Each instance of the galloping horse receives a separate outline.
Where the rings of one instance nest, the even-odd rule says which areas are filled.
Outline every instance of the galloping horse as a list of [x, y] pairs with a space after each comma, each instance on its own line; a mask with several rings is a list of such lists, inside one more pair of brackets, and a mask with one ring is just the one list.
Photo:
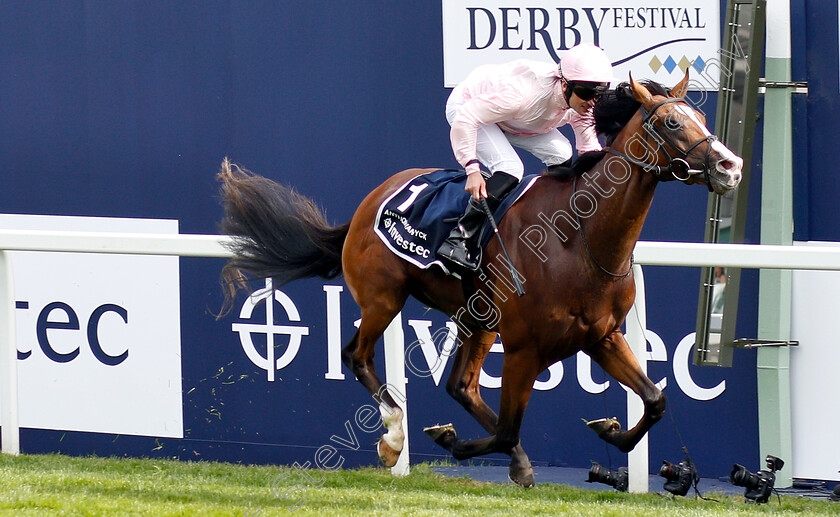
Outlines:
[[[224, 162], [219, 174], [226, 211], [221, 230], [236, 237], [235, 256], [222, 270], [231, 297], [247, 275], [273, 278], [275, 287], [302, 277], [331, 278], [341, 273], [361, 311], [361, 325], [342, 353], [343, 361], [379, 402], [386, 430], [376, 447], [386, 467], [395, 464], [403, 445], [402, 410], [374, 372], [374, 345], [410, 295], [458, 320], [458, 346], [446, 390], [492, 435], [475, 441], [458, 439], [452, 425], [429, 427], [425, 431], [458, 460], [501, 451], [511, 456], [510, 479], [523, 486], [534, 485], [533, 470], [519, 440], [520, 428], [536, 377], [553, 363], [583, 351], [615, 379], [630, 388], [644, 400], [645, 414], [633, 428], [623, 431], [615, 420], [601, 420], [591, 425], [601, 438], [627, 453], [665, 412], [665, 396], [641, 370], [620, 329], [635, 297], [631, 257], [659, 181], [674, 180], [703, 185], [719, 194], [738, 187], [743, 162], [706, 130], [704, 117], [683, 100], [689, 73], [670, 91], [653, 82], [637, 83], [632, 77], [595, 106], [596, 129], [608, 139], [605, 152], [587, 154], [588, 171], [578, 167], [563, 177], [544, 175], [512, 206], [484, 251], [481, 274], [470, 279], [474, 288], [499, 315], [490, 326], [467, 297], [460, 280], [435, 268], [422, 269], [394, 255], [373, 232], [378, 206], [409, 179], [432, 169], [410, 169], [392, 176], [365, 198], [349, 223], [332, 228], [318, 207], [292, 190]], [[498, 334], [505, 346], [499, 416], [480, 398], [479, 370]], [[527, 293], [515, 296], [507, 272], [522, 276]], [[499, 234], [506, 240], [510, 262], [500, 253]]]

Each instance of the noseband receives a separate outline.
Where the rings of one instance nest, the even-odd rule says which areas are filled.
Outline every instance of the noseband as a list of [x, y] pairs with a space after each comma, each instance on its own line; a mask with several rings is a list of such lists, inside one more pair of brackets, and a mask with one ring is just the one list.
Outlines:
[[[656, 154], [662, 151], [669, 160], [668, 165], [662, 166], [646, 163], [610, 148], [604, 150], [622, 158], [651, 172], [661, 181], [669, 181], [675, 179], [681, 181], [687, 181], [694, 175], [703, 174], [708, 190], [713, 193], [711, 182], [709, 161], [712, 143], [719, 139], [714, 135], [710, 135], [693, 143], [685, 150], [676, 145], [658, 126], [651, 121], [659, 108], [667, 103], [685, 102], [684, 98], [670, 98], [655, 104], [649, 112], [644, 106], [640, 107], [643, 117], [642, 128], [649, 134], [653, 134], [657, 144]], [[687, 160], [688, 154], [705, 141], [709, 144], [705, 153], [702, 169], [692, 169]], [[672, 155], [664, 144], [677, 152], [677, 156]]]

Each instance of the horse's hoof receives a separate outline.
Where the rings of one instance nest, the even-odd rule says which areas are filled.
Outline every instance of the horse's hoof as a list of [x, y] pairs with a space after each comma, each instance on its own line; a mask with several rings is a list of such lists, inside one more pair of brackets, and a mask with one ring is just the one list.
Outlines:
[[514, 483], [525, 488], [532, 488], [535, 484], [535, 480], [532, 468], [523, 469], [519, 470], [520, 469], [515, 470], [511, 467], [508, 478]]
[[511, 462], [509, 468], [509, 479], [514, 483], [525, 488], [533, 487], [535, 484], [533, 469], [531, 464], [524, 452], [518, 453], [514, 450], [511, 455]]
[[455, 433], [454, 425], [451, 423], [443, 425], [438, 425], [426, 427], [422, 431], [431, 438], [436, 441], [442, 436], [448, 432]]
[[386, 467], [393, 467], [397, 462], [402, 451], [396, 451], [391, 447], [382, 439], [380, 439], [377, 444], [377, 452], [380, 459]]
[[619, 422], [615, 416], [611, 418], [603, 418], [590, 421], [583, 420], [587, 426], [600, 436], [602, 436], [606, 433], [611, 433], [620, 431], [621, 427]]
[[437, 443], [446, 449], [451, 451], [451, 446], [457, 438], [453, 424], [449, 423], [444, 425], [437, 425], [424, 428], [423, 431]]

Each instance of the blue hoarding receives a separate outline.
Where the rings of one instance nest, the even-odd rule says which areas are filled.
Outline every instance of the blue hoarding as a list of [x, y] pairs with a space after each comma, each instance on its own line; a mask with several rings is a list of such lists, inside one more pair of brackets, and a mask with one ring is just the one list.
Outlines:
[[[182, 233], [216, 233], [221, 213], [214, 174], [225, 156], [253, 171], [294, 187], [324, 206], [332, 223], [346, 222], [365, 195], [393, 173], [411, 167], [454, 167], [443, 109], [449, 91], [443, 85], [440, 3], [325, 2], [67, 2], [22, 2], [0, 7], [0, 70], [0, 152], [5, 168], [0, 211], [14, 213], [178, 219]], [[282, 288], [299, 316], [294, 321], [287, 306], [274, 302], [274, 325], [299, 327], [299, 348], [285, 367], [274, 372], [251, 360], [234, 326], [267, 320], [263, 304], [246, 319], [239, 316], [245, 298], [238, 298], [230, 315], [215, 319], [222, 302], [218, 281], [221, 259], [180, 259], [184, 440], [24, 429], [23, 452], [53, 451], [277, 463], [305, 462], [334, 435], [348, 437], [348, 422], [358, 438], [358, 450], [343, 449], [346, 466], [376, 463], [373, 445], [379, 433], [359, 428], [354, 419], [358, 409], [372, 401], [348, 370], [331, 368], [329, 324], [337, 327], [344, 342], [351, 338], [359, 311], [342, 282], [301, 281]], [[660, 459], [680, 460], [681, 435], [702, 475], [724, 475], [734, 462], [751, 464], [757, 450], [755, 359], [749, 352], [738, 352], [731, 370], [685, 366], [697, 387], [726, 386], [721, 395], [709, 401], [696, 401], [674, 371], [676, 348], [694, 328], [699, 271], [691, 268], [647, 268], [648, 325], [665, 349], [647, 364], [653, 382], [665, 381], [670, 413], [650, 432], [652, 465]], [[625, 392], [613, 379], [604, 393], [591, 393], [582, 386], [575, 357], [541, 375], [541, 386], [531, 399], [521, 438], [535, 465], [587, 466], [590, 460], [621, 465], [624, 460], [581, 424], [579, 419], [618, 415], [626, 427]], [[421, 431], [423, 426], [453, 421], [464, 438], [485, 434], [444, 391], [448, 365], [441, 380], [410, 375], [408, 389], [412, 461], [447, 457]], [[704, 189], [664, 183], [659, 188], [642, 236], [644, 240], [702, 241], [706, 201]], [[425, 329], [443, 327], [445, 318], [412, 301], [402, 314], [407, 343]], [[755, 332], [755, 276], [745, 274], [741, 325], [746, 336]], [[485, 368], [490, 385], [501, 370], [501, 355], [492, 353]], [[287, 354], [291, 338], [287, 328], [275, 341], [274, 359]], [[266, 336], [253, 336], [254, 353], [267, 357]], [[482, 390], [491, 407], [498, 407], [498, 388]], [[598, 385], [608, 378], [594, 366], [590, 379]], [[538, 171], [536, 162], [526, 159], [526, 169]], [[340, 312], [330, 312], [329, 301], [340, 304]], [[757, 239], [757, 224], [748, 238]], [[829, 235], [817, 225], [812, 232]]]

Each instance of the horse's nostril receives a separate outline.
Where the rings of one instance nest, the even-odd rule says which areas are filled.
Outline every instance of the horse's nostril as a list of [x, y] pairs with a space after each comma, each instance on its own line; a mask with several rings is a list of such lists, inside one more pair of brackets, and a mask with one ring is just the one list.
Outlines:
[[726, 159], [719, 162], [718, 161], [718, 166], [719, 170], [724, 171], [728, 171], [736, 167], [736, 163], [731, 160]]
[[742, 175], [741, 173], [743, 165], [743, 161], [736, 159], [723, 159], [718, 162], [716, 167], [719, 172], [729, 175], [733, 181], [738, 182], [740, 181]]

